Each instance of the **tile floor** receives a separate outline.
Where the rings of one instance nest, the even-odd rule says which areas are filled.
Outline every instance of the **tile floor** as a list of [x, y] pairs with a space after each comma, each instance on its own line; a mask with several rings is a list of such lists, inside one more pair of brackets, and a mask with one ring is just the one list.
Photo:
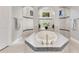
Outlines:
[[[20, 39], [16, 41], [16, 42], [5, 49], [1, 51], [0, 52], [1, 53], [33, 53], [33, 51], [35, 54], [35, 51], [32, 50], [29, 46], [25, 44], [23, 39]], [[69, 43], [68, 43], [66, 47], [65, 45], [65, 47], [62, 51], [56, 52], [54, 53], [62, 53], [60, 52], [65, 53], [79, 53], [79, 42], [77, 41], [73, 38], [71, 38]], [[45, 51], [48, 52], [54, 52], [52, 51]], [[41, 51], [40, 50], [40, 52], [41, 52]], [[38, 52], [36, 52], [36, 53], [37, 53]]]
[[[14, 44], [1, 51], [1, 53], [29, 53], [36, 52], [32, 50], [29, 46], [25, 44], [23, 40], [19, 40]], [[73, 41], [70, 41], [68, 45], [63, 49], [64, 50], [57, 53], [60, 53], [62, 52], [67, 53], [78, 53], [79, 52], [79, 48], [77, 43], [72, 40]], [[49, 52], [54, 52], [52, 51], [46, 51]]]
[[25, 53], [28, 52], [26, 53], [30, 52], [29, 53], [34, 51], [21, 40], [18, 40], [17, 42], [12, 45], [1, 51], [1, 53]]

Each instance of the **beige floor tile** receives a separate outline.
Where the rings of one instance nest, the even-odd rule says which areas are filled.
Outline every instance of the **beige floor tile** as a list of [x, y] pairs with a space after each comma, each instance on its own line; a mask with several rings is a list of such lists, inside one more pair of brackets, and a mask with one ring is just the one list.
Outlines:
[[[37, 52], [33, 51], [27, 44], [25, 44], [23, 39], [19, 39], [21, 40], [18, 40], [13, 44], [5, 49], [1, 51], [0, 52], [1, 53], [42, 53], [41, 51]], [[79, 43], [73, 40], [77, 40], [73, 38], [72, 37], [69, 43], [68, 43], [62, 51], [57, 52], [49, 51], [43, 52], [44, 53], [79, 53]], [[26, 35], [25, 36], [26, 38]]]

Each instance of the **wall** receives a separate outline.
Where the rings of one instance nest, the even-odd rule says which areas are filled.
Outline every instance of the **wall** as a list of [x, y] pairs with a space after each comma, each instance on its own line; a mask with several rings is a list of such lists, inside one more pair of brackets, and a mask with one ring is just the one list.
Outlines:
[[[71, 23], [71, 19], [70, 18], [62, 18], [63, 19], [59, 18], [59, 10], [60, 10], [60, 7], [55, 7], [55, 20], [54, 23], [55, 23], [55, 27], [56, 27], [56, 32], [58, 32], [60, 33], [66, 37], [69, 38], [70, 37], [70, 32], [65, 30], [66, 30], [70, 30], [71, 29], [71, 25], [70, 24]], [[64, 30], [60, 30], [60, 29], [64, 29]], [[65, 29], [66, 29], [66, 30]]]
[[12, 13], [13, 17], [22, 18], [22, 8], [24, 7], [18, 6], [12, 6]]
[[79, 32], [79, 21], [77, 21], [77, 25], [78, 24], [76, 28], [75, 29], [77, 30], [73, 30], [73, 24], [75, 19], [76, 21], [78, 17], [79, 19], [79, 7], [77, 6], [75, 7], [71, 7], [71, 22], [72, 20], [71, 25], [72, 27], [71, 36], [76, 39], [79, 40], [79, 34], [78, 36]]
[[11, 17], [8, 15], [11, 15], [11, 7], [4, 7], [6, 6], [2, 7], [0, 5], [0, 49], [4, 48], [5, 47], [9, 44], [11, 37]]
[[33, 29], [34, 25], [33, 27], [33, 19], [31, 19], [23, 18], [23, 30]]
[[[14, 42], [19, 36], [20, 38], [20, 36], [22, 32], [22, 7], [20, 6], [12, 6], [12, 42]], [[17, 26], [15, 23], [15, 18], [16, 18], [18, 23], [20, 27], [21, 28], [17, 30], [15, 26]]]
[[71, 10], [71, 26], [73, 30], [73, 20], [77, 20], [75, 19], [79, 18], [79, 7], [72, 7]]

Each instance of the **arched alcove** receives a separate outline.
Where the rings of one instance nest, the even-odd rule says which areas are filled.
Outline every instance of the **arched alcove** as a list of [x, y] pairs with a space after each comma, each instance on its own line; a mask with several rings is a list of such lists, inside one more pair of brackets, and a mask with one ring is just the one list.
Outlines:
[[33, 29], [33, 9], [34, 11], [33, 7], [29, 6], [25, 7], [23, 7], [23, 31], [25, 31], [29, 29]]
[[52, 14], [53, 16], [54, 12], [51, 7], [39, 7], [39, 13], [38, 11], [39, 17], [53, 17]]
[[[52, 30], [52, 25], [54, 24], [55, 14], [55, 12], [53, 8], [51, 7], [44, 6], [42, 7], [43, 6], [39, 7], [38, 11], [39, 17], [39, 23], [41, 27], [44, 27], [40, 29], [43, 29], [43, 31], [45, 26], [48, 26], [50, 30], [51, 28]], [[44, 25], [45, 24], [47, 25]]]
[[25, 7], [23, 7], [23, 17], [33, 17], [33, 8], [29, 6]]

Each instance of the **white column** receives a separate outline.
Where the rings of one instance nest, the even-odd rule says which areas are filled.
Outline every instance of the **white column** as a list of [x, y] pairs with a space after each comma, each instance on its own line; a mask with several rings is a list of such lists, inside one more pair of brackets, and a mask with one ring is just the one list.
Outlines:
[[39, 18], [38, 13], [38, 7], [35, 6], [34, 8], [33, 6], [34, 10], [33, 18], [34, 24], [34, 31], [37, 32], [38, 30], [38, 16]]
[[58, 32], [59, 32], [60, 26], [60, 22], [61, 22], [59, 18], [59, 14], [58, 16], [59, 10], [58, 12], [59, 8], [57, 7], [55, 7], [54, 10], [55, 12], [54, 19], [55, 31]]

